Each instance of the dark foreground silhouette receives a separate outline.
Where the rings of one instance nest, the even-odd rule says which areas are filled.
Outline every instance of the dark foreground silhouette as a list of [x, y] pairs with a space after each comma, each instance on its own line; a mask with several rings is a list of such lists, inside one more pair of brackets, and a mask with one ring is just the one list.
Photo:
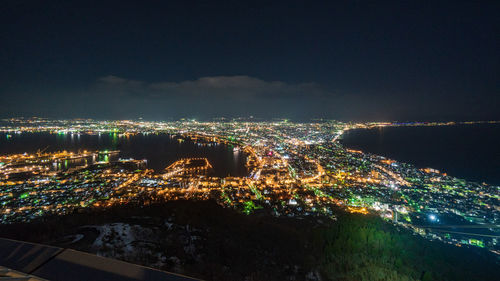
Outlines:
[[387, 223], [375, 216], [367, 216], [336, 211], [336, 221], [320, 217], [292, 218], [271, 216], [267, 209], [248, 215], [224, 208], [211, 201], [175, 201], [145, 206], [131, 205], [102, 210], [86, 210], [63, 216], [49, 216], [28, 224], [0, 225], [0, 237], [41, 243], [93, 253], [151, 267], [209, 280], [495, 280], [500, 269], [497, 256], [478, 248], [464, 248], [426, 240], [411, 233]]

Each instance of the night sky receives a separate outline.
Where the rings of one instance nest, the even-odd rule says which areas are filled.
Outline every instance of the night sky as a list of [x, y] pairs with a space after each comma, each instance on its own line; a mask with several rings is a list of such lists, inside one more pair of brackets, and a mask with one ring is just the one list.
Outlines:
[[331, 118], [345, 120], [403, 121], [414, 120], [483, 120], [500, 119], [500, 1], [407, 1], [380, 1], [376, 4], [369, 4], [365, 1], [199, 1], [30, 1], [6, 0], [0, 6], [0, 117], [31, 116], [62, 118], [134, 119], [140, 117], [147, 120], [251, 116], [266, 118], [280, 117], [302, 120], [310, 118]]

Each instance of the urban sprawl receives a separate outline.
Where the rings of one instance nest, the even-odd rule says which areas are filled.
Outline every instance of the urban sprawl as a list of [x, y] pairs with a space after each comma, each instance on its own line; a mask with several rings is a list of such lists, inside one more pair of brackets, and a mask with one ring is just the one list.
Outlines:
[[99, 208], [133, 202], [143, 203], [182, 199], [213, 199], [225, 206], [232, 207], [249, 214], [263, 208], [270, 210], [277, 216], [303, 217], [320, 215], [335, 219], [335, 209], [364, 214], [376, 214], [398, 226], [410, 229], [419, 235], [459, 246], [468, 245], [482, 247], [499, 254], [500, 187], [458, 179], [432, 168], [419, 169], [412, 165], [375, 155], [346, 148], [338, 141], [347, 130], [391, 126], [444, 126], [458, 123], [349, 123], [321, 120], [309, 123], [299, 123], [282, 120], [267, 122], [222, 119], [211, 122], [184, 120], [168, 122], [128, 121], [99, 121], [86, 119], [66, 120], [53, 120], [38, 118], [14, 118], [1, 121], [0, 131], [8, 139], [17, 134], [44, 132], [63, 135], [88, 135], [111, 134], [117, 138], [140, 134], [167, 134], [181, 141], [189, 139], [201, 145], [227, 145], [233, 148], [233, 153], [246, 155], [247, 176], [216, 177], [211, 175], [212, 164], [205, 158], [188, 158], [180, 159], [159, 172], [147, 168], [147, 160], [121, 159], [118, 151], [109, 150], [91, 151], [67, 151], [47, 152], [41, 147], [39, 151], [29, 153], [0, 155], [0, 223], [24, 222], [46, 214], [66, 214], [81, 208]]

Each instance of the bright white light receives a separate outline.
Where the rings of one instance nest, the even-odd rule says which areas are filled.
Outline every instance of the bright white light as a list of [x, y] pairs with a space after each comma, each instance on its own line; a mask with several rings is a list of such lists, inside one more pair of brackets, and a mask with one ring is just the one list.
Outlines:
[[429, 219], [432, 221], [436, 221], [437, 219], [436, 215], [432, 214], [430, 216], [429, 214]]

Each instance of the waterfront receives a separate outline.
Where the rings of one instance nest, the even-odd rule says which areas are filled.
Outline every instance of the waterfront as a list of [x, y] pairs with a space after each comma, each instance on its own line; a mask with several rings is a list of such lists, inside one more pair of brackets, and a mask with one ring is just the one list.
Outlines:
[[[366, 215], [375, 214], [399, 228], [408, 229], [430, 240], [440, 240], [449, 244], [481, 247], [498, 254], [498, 197], [500, 186], [496, 186], [463, 180], [432, 169], [421, 169], [411, 164], [393, 160], [380, 156], [346, 148], [337, 141], [344, 132], [359, 128], [418, 126], [455, 126], [457, 123], [344, 123], [333, 120], [315, 123], [293, 123], [286, 120], [267, 122], [200, 122], [192, 120], [157, 122], [122, 120], [52, 120], [39, 118], [25, 119], [12, 118], [0, 129], [5, 135], [5, 142], [14, 142], [13, 147], [22, 147], [23, 141], [16, 142], [18, 136], [43, 136], [69, 146], [74, 139], [76, 153], [53, 153], [45, 150], [43, 137], [34, 141], [37, 148], [44, 147], [39, 153], [35, 150], [30, 154], [9, 154], [0, 159], [2, 222], [6, 223], [30, 221], [48, 214], [64, 215], [83, 209], [102, 209], [130, 204], [147, 205], [182, 199], [197, 200], [214, 200], [225, 207], [230, 207], [248, 214], [260, 209], [268, 209], [274, 216], [299, 217], [320, 216], [335, 220], [338, 215], [337, 210]], [[245, 174], [238, 176], [216, 176], [208, 172], [218, 165], [206, 155], [182, 155], [166, 169], [161, 165], [161, 173], [144, 169], [144, 153], [135, 154], [137, 160], [114, 161], [106, 158], [95, 165], [84, 165], [70, 171], [49, 171], [44, 167], [95, 154], [105, 156], [119, 149], [125, 158], [127, 151], [149, 151], [164, 160], [158, 143], [170, 143], [177, 149], [185, 144], [192, 146], [188, 151], [194, 151], [198, 148], [226, 147], [223, 159], [245, 154]], [[87, 137], [99, 141], [99, 134], [108, 145], [89, 147], [87, 141], [77, 146], [78, 138]], [[130, 139], [141, 139], [140, 145], [127, 148]], [[457, 223], [463, 224], [467, 231], [457, 231]], [[473, 229], [490, 229], [488, 234]]]
[[441, 171], [455, 177], [478, 182], [485, 182], [489, 184], [500, 185], [500, 145], [500, 124], [475, 124], [473, 125], [439, 126], [397, 127], [381, 127], [369, 129], [357, 129], [347, 131], [342, 137], [342, 144], [347, 147], [387, 157], [402, 162], [410, 163], [420, 168], [430, 167]]
[[96, 134], [92, 135], [84, 134], [53, 134], [44, 132], [32, 133], [25, 133], [18, 134], [12, 134], [0, 133], [0, 155], [19, 153], [34, 153], [38, 151], [52, 152], [65, 150], [74, 152], [86, 150], [120, 150], [120, 158], [146, 159], [148, 168], [160, 172], [169, 165], [181, 158], [198, 157], [206, 157], [213, 166], [213, 175], [220, 177], [231, 176], [246, 176], [245, 164], [246, 158], [243, 152], [234, 152], [230, 145], [214, 143], [193, 142], [191, 139], [178, 137], [166, 134], [139, 134], [127, 136], [115, 133]]

